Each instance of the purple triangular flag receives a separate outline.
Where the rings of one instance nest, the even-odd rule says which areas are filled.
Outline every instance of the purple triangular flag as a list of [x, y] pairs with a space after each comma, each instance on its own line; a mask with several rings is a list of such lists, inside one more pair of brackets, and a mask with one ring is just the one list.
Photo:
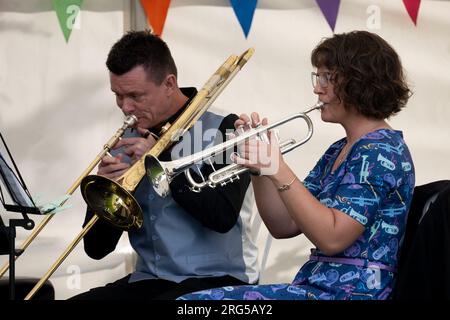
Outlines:
[[243, 30], [246, 38], [247, 37], [250, 29], [253, 17], [257, 4], [257, 0], [230, 0], [230, 2], [234, 11]]
[[340, 0], [316, 0], [316, 1], [325, 17], [329, 25], [333, 31], [334, 32], [335, 27], [339, 8], [340, 4]]

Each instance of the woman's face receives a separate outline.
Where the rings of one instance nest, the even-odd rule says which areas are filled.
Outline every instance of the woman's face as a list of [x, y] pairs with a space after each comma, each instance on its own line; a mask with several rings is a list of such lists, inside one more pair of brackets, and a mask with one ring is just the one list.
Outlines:
[[321, 110], [321, 116], [322, 120], [326, 122], [337, 123], [342, 123], [342, 122], [347, 114], [347, 111], [344, 107], [343, 103], [335, 93], [334, 90], [334, 85], [332, 80], [335, 76], [335, 72], [324, 67], [319, 67], [316, 72], [313, 76], [314, 93], [318, 95], [318, 99], [325, 104]]

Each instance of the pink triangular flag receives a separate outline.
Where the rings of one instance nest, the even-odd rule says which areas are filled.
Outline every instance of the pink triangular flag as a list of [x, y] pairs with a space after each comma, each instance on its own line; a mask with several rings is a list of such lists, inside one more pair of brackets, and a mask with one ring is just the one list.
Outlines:
[[417, 25], [417, 18], [421, 0], [403, 0], [403, 2], [406, 8], [408, 13], [415, 25]]

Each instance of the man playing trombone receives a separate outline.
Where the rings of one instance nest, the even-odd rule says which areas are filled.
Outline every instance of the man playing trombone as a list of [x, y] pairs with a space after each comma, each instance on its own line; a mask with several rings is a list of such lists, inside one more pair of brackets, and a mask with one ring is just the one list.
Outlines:
[[[164, 198], [158, 196], [144, 176], [134, 191], [134, 196], [142, 209], [143, 215], [142, 227], [129, 229], [129, 240], [138, 257], [135, 270], [132, 274], [116, 281], [73, 297], [72, 299], [104, 299], [137, 300], [172, 299], [188, 292], [222, 286], [256, 283], [258, 275], [256, 268], [256, 249], [249, 236], [248, 229], [242, 225], [250, 220], [251, 206], [244, 204], [250, 180], [249, 174], [244, 174], [238, 182], [197, 193], [191, 191], [184, 175], [176, 176], [170, 185], [171, 195]], [[197, 92], [195, 88], [179, 88], [177, 82], [177, 70], [169, 49], [161, 39], [145, 31], [127, 33], [110, 50], [106, 63], [110, 73], [111, 89], [116, 97], [117, 105], [125, 115], [135, 115], [138, 124], [126, 131], [123, 137], [114, 147], [111, 156], [105, 156], [99, 166], [98, 175], [117, 181], [140, 159], [155, 146], [169, 126], [176, 126], [181, 114], [191, 106]], [[100, 259], [114, 250], [122, 232], [100, 219], [84, 237], [85, 252], [94, 259]], [[232, 129], [237, 116], [229, 115], [224, 117], [206, 110], [188, 133], [194, 130], [215, 130], [217, 138], [223, 141], [225, 130]], [[174, 148], [167, 147], [158, 158], [169, 160], [175, 156]], [[208, 175], [212, 169], [206, 164], [199, 166], [196, 176]], [[87, 209], [85, 224], [93, 217], [93, 212]], [[206, 148], [212, 141], [201, 141], [200, 148]], [[190, 139], [183, 138], [183, 143]], [[217, 164], [216, 169], [223, 165]], [[200, 141], [194, 141], [197, 146]]]

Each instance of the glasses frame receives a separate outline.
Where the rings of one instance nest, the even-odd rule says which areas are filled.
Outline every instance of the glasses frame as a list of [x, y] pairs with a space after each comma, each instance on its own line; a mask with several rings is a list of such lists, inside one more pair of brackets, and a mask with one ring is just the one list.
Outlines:
[[330, 80], [332, 80], [333, 76], [333, 73], [329, 72], [315, 73], [317, 72], [311, 72], [311, 80], [313, 88], [315, 88], [318, 83], [322, 88], [327, 88], [329, 84]]

